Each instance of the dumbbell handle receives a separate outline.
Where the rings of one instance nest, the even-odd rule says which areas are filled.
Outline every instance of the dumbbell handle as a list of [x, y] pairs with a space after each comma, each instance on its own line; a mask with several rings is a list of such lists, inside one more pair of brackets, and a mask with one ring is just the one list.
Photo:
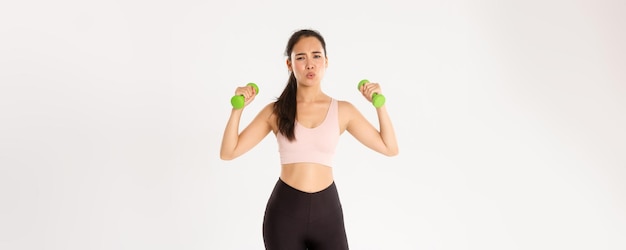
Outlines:
[[[372, 103], [374, 107], [378, 108], [384, 105], [386, 99], [383, 94], [373, 93], [372, 96]], [[369, 80], [365, 79], [359, 82], [357, 88], [358, 86], [358, 90], [360, 90], [362, 86], [369, 83]]]
[[[231, 99], [231, 103], [232, 107], [236, 109], [240, 109], [244, 107], [245, 105], [245, 97], [242, 95], [234, 95]], [[259, 93], [259, 89], [257, 85], [256, 84], [251, 82], [246, 85], [251, 86], [254, 88], [255, 92], [255, 94], [258, 94]]]

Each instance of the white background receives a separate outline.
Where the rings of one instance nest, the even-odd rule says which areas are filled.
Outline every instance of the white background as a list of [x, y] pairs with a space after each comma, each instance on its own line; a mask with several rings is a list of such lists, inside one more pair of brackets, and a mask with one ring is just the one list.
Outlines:
[[255, 81], [261, 88], [258, 98], [243, 112], [242, 129], [264, 105], [278, 97], [288, 77], [282, 52], [291, 33], [303, 27], [319, 30], [327, 40], [329, 67], [322, 87], [328, 95], [354, 103], [376, 126], [375, 110], [358, 93], [355, 86], [363, 77], [381, 83], [399, 140], [400, 154], [389, 159], [357, 143], [348, 133], [342, 135], [335, 160], [335, 175], [344, 209], [348, 237], [351, 249], [626, 249], [626, 14], [625, 1], [274, 1], [4, 1], [0, 8], [0, 249], [262, 249], [261, 223], [266, 202], [279, 174], [278, 150], [272, 133], [247, 154], [232, 161], [220, 161], [219, 150], [223, 129], [230, 113], [229, 100], [236, 86]]

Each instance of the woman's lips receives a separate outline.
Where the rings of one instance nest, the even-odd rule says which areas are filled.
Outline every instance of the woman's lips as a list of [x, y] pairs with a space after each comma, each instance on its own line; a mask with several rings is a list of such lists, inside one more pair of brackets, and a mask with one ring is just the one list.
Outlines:
[[309, 73], [306, 75], [307, 79], [313, 79], [315, 77], [315, 73]]

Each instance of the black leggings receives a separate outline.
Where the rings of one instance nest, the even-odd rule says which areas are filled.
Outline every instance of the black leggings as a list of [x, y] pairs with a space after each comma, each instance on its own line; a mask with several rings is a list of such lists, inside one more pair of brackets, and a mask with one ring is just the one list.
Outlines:
[[295, 189], [284, 182], [279, 178], [270, 197], [266, 208], [263, 225], [263, 236], [266, 249], [271, 250], [293, 250], [304, 249], [342, 250], [349, 249], [344, 225], [342, 208], [339, 199], [338, 193], [334, 182], [327, 188], [321, 191], [313, 193], [308, 193]]

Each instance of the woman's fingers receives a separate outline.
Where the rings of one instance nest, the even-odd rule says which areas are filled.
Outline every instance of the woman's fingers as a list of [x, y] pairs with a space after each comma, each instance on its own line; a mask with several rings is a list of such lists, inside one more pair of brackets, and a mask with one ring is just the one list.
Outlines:
[[381, 94], [382, 94], [382, 91], [379, 84], [377, 83], [367, 83], [362, 86], [361, 91], [363, 95], [367, 100], [371, 102], [372, 100], [372, 96], [374, 93]]
[[236, 92], [235, 90], [235, 95], [240, 95], [244, 97], [244, 101], [245, 105], [249, 104], [254, 98], [256, 96], [256, 92], [253, 86], [249, 85], [248, 85], [241, 87], [237, 87]]

